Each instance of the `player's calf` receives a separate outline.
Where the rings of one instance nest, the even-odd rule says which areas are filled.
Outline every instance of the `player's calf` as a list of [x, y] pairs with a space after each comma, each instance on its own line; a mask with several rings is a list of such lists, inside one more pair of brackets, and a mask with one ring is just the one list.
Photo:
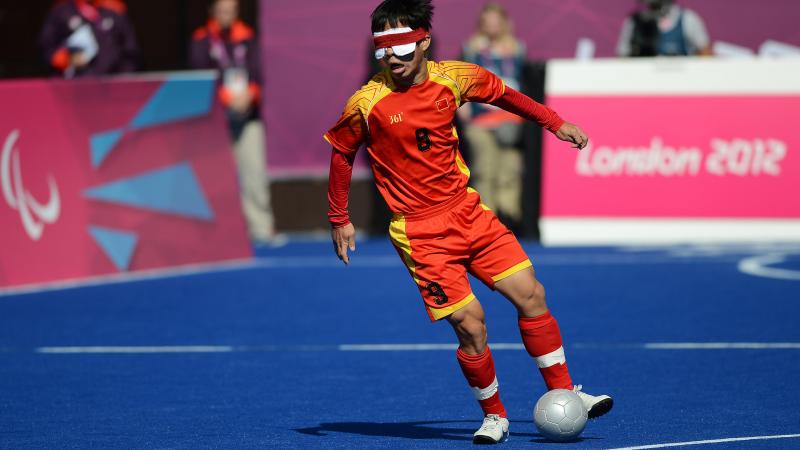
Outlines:
[[528, 353], [535, 361], [548, 389], [572, 389], [573, 385], [568, 369], [562, 339], [557, 322], [549, 311], [541, 315], [532, 318], [520, 317], [518, 323], [523, 343]]

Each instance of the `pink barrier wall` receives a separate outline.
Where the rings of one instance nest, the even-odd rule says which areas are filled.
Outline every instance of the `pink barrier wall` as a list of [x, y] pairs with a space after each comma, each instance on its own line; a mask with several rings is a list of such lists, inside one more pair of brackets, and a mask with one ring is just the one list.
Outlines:
[[213, 77], [174, 76], [159, 80], [33, 81], [5, 82], [0, 84], [0, 143], [2, 147], [0, 170], [0, 225], [0, 286], [12, 286], [252, 256], [239, 206], [237, 180], [222, 110], [213, 103]]
[[542, 216], [548, 217], [677, 218], [800, 218], [800, 197], [793, 194], [800, 182], [800, 137], [788, 124], [800, 121], [800, 96], [757, 95], [739, 96], [726, 95], [666, 96], [559, 96], [548, 97], [548, 103], [564, 117], [583, 126], [591, 138], [590, 147], [578, 153], [548, 133], [545, 144]]
[[[268, 132], [270, 172], [275, 176], [326, 175], [330, 149], [321, 139], [322, 133], [335, 122], [347, 98], [366, 78], [369, 42], [369, 14], [380, 1], [346, 0], [309, 0], [301, 2], [286, 0], [262, 0], [260, 7], [262, 56], [266, 77], [264, 111]], [[586, 37], [596, 41], [597, 56], [612, 56], [623, 19], [637, 3], [633, 0], [503, 0], [515, 22], [517, 34], [527, 43], [531, 59], [573, 58], [578, 39]], [[800, 46], [800, 29], [795, 24], [800, 12], [800, 2], [793, 0], [680, 0], [680, 4], [693, 8], [703, 16], [712, 38], [756, 49], [767, 39], [774, 39]], [[462, 42], [472, 33], [477, 14], [484, 2], [476, 0], [435, 0], [436, 11], [433, 29], [437, 59], [457, 58]]]

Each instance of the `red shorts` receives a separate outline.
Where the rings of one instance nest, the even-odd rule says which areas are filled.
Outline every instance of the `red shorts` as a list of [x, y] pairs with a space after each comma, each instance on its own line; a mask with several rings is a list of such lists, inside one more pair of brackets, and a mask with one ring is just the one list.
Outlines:
[[421, 214], [395, 215], [390, 224], [390, 238], [421, 292], [426, 309], [432, 321], [444, 318], [475, 300], [467, 276], [468, 271], [493, 290], [496, 282], [531, 266], [530, 260], [515, 237], [480, 200], [478, 193], [471, 188], [445, 204]]

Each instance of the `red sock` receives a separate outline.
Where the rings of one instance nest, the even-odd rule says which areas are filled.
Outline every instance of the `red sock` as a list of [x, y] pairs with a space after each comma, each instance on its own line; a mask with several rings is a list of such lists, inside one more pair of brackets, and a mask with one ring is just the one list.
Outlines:
[[549, 390], [556, 389], [573, 389], [573, 384], [568, 371], [559, 328], [556, 320], [549, 311], [539, 316], [531, 318], [520, 317], [518, 321], [523, 343], [527, 351], [536, 361], [540, 371]]
[[469, 385], [480, 405], [485, 415], [492, 414], [497, 414], [501, 417], [508, 417], [500, 398], [493, 360], [490, 349], [487, 346], [486, 350], [482, 354], [476, 355], [469, 355], [465, 353], [459, 348], [456, 353], [457, 358], [464, 375], [467, 380]]

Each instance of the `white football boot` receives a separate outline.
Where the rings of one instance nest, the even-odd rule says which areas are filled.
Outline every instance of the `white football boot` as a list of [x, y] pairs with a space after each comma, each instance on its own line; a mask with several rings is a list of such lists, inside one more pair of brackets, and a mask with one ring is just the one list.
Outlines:
[[605, 414], [611, 410], [613, 406], [613, 400], [610, 396], [606, 395], [595, 396], [587, 394], [581, 391], [583, 385], [575, 385], [573, 390], [581, 399], [588, 413], [588, 418], [591, 419], [599, 417]]
[[509, 436], [509, 422], [507, 418], [503, 418], [496, 414], [489, 414], [485, 416], [482, 426], [474, 433], [473, 442], [475, 444], [495, 444], [505, 442]]

